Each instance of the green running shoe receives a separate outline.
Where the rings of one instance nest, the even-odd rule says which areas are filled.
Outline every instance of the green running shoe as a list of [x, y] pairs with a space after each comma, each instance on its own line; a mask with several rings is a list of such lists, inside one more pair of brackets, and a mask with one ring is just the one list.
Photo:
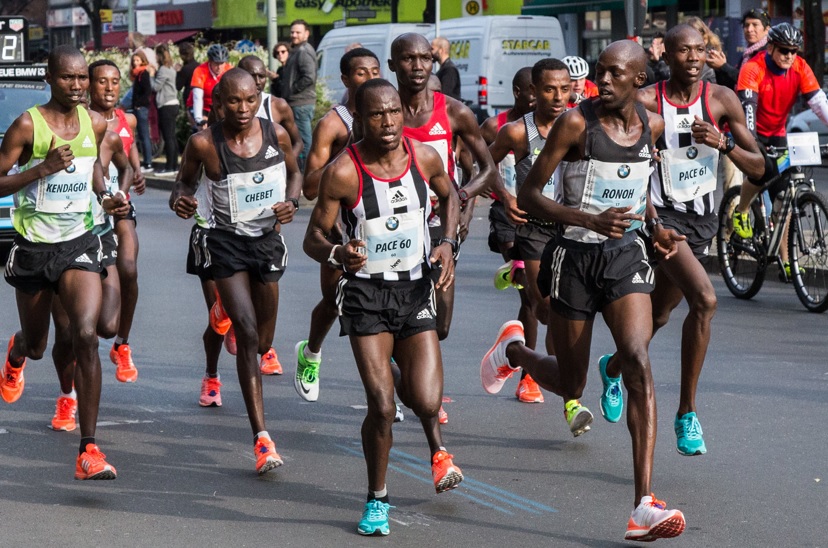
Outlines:
[[[787, 283], [791, 283], [793, 276], [791, 266], [792, 265], [788, 262], [783, 263], [784, 273], [784, 279], [780, 280]], [[799, 272], [800, 276], [804, 276], [806, 272], [805, 268], [799, 266]], [[783, 278], [781, 275], [780, 278]]]
[[296, 344], [297, 367], [294, 379], [294, 386], [298, 395], [305, 400], [311, 402], [317, 401], [319, 393], [319, 381], [318, 374], [321, 361], [311, 361], [305, 357], [304, 351], [308, 343], [307, 339]]
[[603, 391], [600, 400], [601, 411], [604, 418], [609, 422], [616, 423], [620, 420], [623, 410], [623, 393], [621, 387], [621, 376], [617, 377], [611, 377], [607, 376], [606, 369], [608, 363], [613, 354], [608, 354], [603, 356], [599, 359], [598, 366], [599, 371], [603, 385]]
[[509, 261], [497, 269], [494, 279], [494, 285], [497, 290], [505, 290], [510, 287], [514, 287], [519, 290], [523, 288], [523, 286], [514, 282], [513, 277], [514, 266], [513, 261]]
[[590, 425], [593, 421], [593, 416], [589, 409], [581, 405], [579, 400], [573, 399], [565, 403], [565, 417], [569, 426], [573, 436], [577, 437], [590, 430]]
[[677, 438], [677, 451], [681, 454], [687, 456], [701, 455], [706, 453], [706, 447], [704, 442], [702, 429], [695, 412], [691, 412], [679, 417], [678, 415], [673, 423]]
[[744, 214], [734, 210], [732, 217], [732, 224], [734, 232], [742, 239], [749, 239], [753, 237], [753, 230], [750, 219], [749, 214]]
[[362, 535], [373, 535], [378, 533], [384, 537], [390, 533], [388, 518], [389, 509], [393, 508], [390, 504], [382, 502], [378, 500], [371, 500], [365, 504], [361, 521], [359, 522], [357, 532]]

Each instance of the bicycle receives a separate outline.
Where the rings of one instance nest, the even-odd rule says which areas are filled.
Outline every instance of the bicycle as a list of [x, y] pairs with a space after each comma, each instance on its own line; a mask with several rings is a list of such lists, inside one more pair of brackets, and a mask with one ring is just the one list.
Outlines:
[[[780, 277], [786, 282], [792, 282], [798, 298], [808, 311], [820, 313], [828, 309], [828, 202], [823, 195], [816, 191], [813, 178], [807, 177], [802, 165], [819, 165], [822, 158], [816, 159], [812, 156], [804, 163], [797, 159], [794, 145], [789, 141], [789, 147], [781, 148], [768, 147], [768, 156], [777, 158], [780, 165], [780, 175], [765, 184], [765, 188], [782, 178], [786, 181], [786, 190], [773, 198], [772, 212], [768, 213], [760, 193], [751, 205], [749, 215], [754, 235], [749, 239], [743, 239], [733, 232], [732, 214], [739, 202], [740, 186], [734, 186], [725, 193], [719, 208], [719, 226], [716, 237], [717, 251], [721, 273], [728, 289], [736, 298], [749, 299], [756, 295], [762, 287], [769, 264], [775, 260], [780, 270]], [[789, 278], [778, 253], [787, 229], [790, 272]], [[826, 155], [826, 145], [819, 146], [815, 133], [808, 136], [808, 145], [819, 156]], [[794, 152], [789, 156], [789, 149]]]

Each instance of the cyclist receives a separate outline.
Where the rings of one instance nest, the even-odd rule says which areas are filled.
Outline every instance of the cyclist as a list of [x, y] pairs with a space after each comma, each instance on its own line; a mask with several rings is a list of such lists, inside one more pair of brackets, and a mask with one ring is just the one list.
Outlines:
[[[808, 105], [823, 123], [828, 124], [828, 99], [807, 63], [796, 54], [803, 44], [803, 37], [800, 31], [788, 23], [781, 23], [771, 28], [768, 34], [768, 44], [766, 53], [755, 56], [742, 67], [736, 89], [745, 111], [748, 128], [764, 146], [786, 147], [786, 130], [785, 125], [791, 110], [800, 94], [806, 99]], [[752, 238], [753, 232], [748, 213], [751, 202], [761, 189], [764, 183], [770, 180], [779, 173], [778, 164], [767, 159], [765, 175], [761, 180], [742, 185], [739, 204], [733, 215], [733, 227], [736, 234], [743, 239]], [[787, 260], [787, 247], [783, 238], [783, 245], [780, 251], [784, 265], [786, 277], [790, 278], [790, 266]], [[768, 189], [773, 197], [784, 189], [784, 182], [780, 181]]]
[[573, 108], [584, 99], [598, 96], [598, 89], [595, 83], [586, 78], [589, 72], [589, 68], [585, 59], [577, 56], [568, 56], [561, 59], [568, 68], [570, 73], [571, 85], [571, 98], [567, 105], [567, 108]]
[[217, 84], [224, 73], [233, 66], [229, 63], [229, 52], [222, 44], [214, 44], [209, 47], [207, 52], [208, 60], [195, 68], [191, 82], [192, 95], [187, 99], [187, 106], [192, 109], [192, 118], [197, 130], [203, 129], [207, 124], [207, 119], [212, 106], [213, 89]]

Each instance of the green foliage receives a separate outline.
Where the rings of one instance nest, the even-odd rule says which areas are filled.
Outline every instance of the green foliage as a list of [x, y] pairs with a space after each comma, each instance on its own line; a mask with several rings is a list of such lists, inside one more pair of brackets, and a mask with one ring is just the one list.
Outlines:
[[[322, 80], [316, 80], [316, 96], [317, 96], [312, 123], [312, 127], [315, 127], [318, 122], [331, 108], [334, 102], [330, 97], [330, 92]], [[339, 98], [336, 98], [337, 103]]]

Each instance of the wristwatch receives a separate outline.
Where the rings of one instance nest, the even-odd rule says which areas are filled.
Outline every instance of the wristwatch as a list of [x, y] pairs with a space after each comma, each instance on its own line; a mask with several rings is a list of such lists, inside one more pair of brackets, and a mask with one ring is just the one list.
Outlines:
[[732, 136], [728, 135], [725, 142], [725, 146], [723, 151], [724, 155], [730, 153], [736, 146], [736, 144]]
[[113, 198], [113, 194], [110, 191], [106, 190], [101, 192], [97, 195], [97, 200], [100, 206], [103, 202], [106, 198]]
[[655, 227], [655, 225], [659, 225], [657, 224], [663, 225], [663, 221], [659, 218], [658, 217], [650, 219], [646, 224], [646, 227], [649, 232], [652, 233]]
[[461, 203], [463, 203], [467, 202], [469, 198], [468, 194], [466, 190], [462, 188], [460, 188], [457, 192]]
[[455, 239], [450, 238], [446, 237], [441, 237], [438, 241], [438, 246], [444, 243], [449, 243], [452, 249], [452, 253], [456, 255], [459, 247], [459, 242]]
[[297, 198], [286, 198], [286, 200], [284, 201], [291, 202], [294, 206], [295, 210], [298, 210], [299, 208], [299, 202]]
[[337, 260], [335, 256], [336, 250], [342, 245], [334, 245], [331, 250], [330, 254], [327, 260], [328, 264], [335, 267], [341, 267], [342, 263]]

